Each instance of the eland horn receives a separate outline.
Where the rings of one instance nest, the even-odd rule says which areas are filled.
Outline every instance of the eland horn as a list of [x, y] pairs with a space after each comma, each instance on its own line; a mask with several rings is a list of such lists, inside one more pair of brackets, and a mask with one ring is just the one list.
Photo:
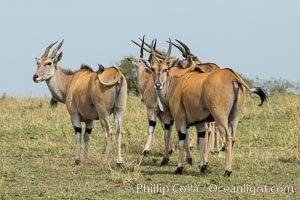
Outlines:
[[53, 51], [50, 57], [53, 58], [54, 58], [61, 47], [64, 41], [64, 38], [59, 44]]
[[59, 41], [57, 41], [53, 43], [48, 46], [45, 51], [41, 57], [44, 58], [42, 57], [47, 57], [50, 49]]

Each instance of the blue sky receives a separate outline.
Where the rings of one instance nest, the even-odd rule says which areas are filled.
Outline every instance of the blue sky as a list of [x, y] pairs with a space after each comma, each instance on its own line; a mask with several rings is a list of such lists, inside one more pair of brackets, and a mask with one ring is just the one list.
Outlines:
[[[33, 56], [39, 57], [50, 43], [65, 38], [65, 43], [61, 49], [65, 54], [59, 65], [64, 68], [78, 69], [82, 63], [90, 65], [93, 69], [97, 69], [97, 62], [107, 66], [113, 65], [128, 55], [139, 56], [139, 49], [130, 40], [135, 40], [145, 34], [148, 41], [158, 38], [158, 48], [167, 50], [167, 38], [178, 39], [188, 44], [194, 54], [198, 56], [203, 62], [214, 62], [223, 68], [229, 67], [250, 78], [258, 77], [263, 79], [280, 78], [295, 81], [300, 81], [300, 68], [299, 64], [300, 52], [300, 1], [294, 0], [285, 1], [273, 0], [253, 0], [249, 1], [229, 0], [190, 1], [166, 0], [162, 1], [154, 0], [150, 1], [132, 0], [123, 1], [111, 0], [107, 1], [93, 0], [89, 1], [29, 0], [0, 1], [0, 23], [1, 27], [0, 48], [1, 57], [0, 76], [0, 94], [5, 93], [10, 96], [51, 96], [45, 83], [34, 84], [31, 77], [35, 72], [36, 66]], [[178, 49], [173, 49], [173, 55], [180, 56]]]

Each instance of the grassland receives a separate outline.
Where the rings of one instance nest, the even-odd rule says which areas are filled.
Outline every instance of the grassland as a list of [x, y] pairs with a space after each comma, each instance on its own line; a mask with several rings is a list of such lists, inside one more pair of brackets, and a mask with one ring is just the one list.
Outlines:
[[[199, 175], [198, 163], [199, 155], [196, 149], [192, 149], [194, 165], [190, 166], [186, 164], [183, 175], [174, 175], [177, 157], [177, 135], [173, 133], [173, 146], [176, 152], [172, 155], [169, 166], [160, 167], [163, 150], [163, 136], [161, 128], [157, 126], [150, 154], [139, 164], [140, 155], [147, 137], [147, 122], [145, 108], [141, 103], [139, 97], [129, 96], [127, 114], [124, 119], [122, 149], [125, 165], [124, 169], [116, 169], [116, 148], [112, 149], [109, 165], [102, 160], [105, 144], [105, 137], [99, 123], [95, 123], [95, 128], [91, 136], [89, 157], [81, 162], [80, 166], [74, 166], [75, 152], [75, 138], [65, 105], [60, 105], [54, 109], [49, 106], [47, 98], [12, 98], [8, 97], [0, 99], [0, 157], [0, 199], [163, 199], [250, 199], [300, 199], [300, 152], [299, 148], [300, 122], [300, 97], [293, 95], [282, 95], [280, 96], [271, 96], [268, 103], [262, 107], [258, 107], [259, 99], [255, 97], [247, 97], [239, 126], [233, 164], [233, 175], [229, 178], [223, 177], [224, 169], [224, 152], [217, 155], [210, 155], [208, 172], [204, 175]], [[191, 130], [191, 137], [195, 137], [195, 131]], [[154, 191], [157, 186], [161, 191]]]

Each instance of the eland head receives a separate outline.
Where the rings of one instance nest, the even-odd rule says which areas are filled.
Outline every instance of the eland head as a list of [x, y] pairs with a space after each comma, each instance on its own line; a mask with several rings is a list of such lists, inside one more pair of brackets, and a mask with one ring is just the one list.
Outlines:
[[62, 58], [63, 54], [61, 51], [57, 56], [57, 53], [61, 47], [64, 41], [65, 40], [62, 40], [57, 47], [53, 50], [51, 55], [49, 57], [48, 55], [50, 50], [57, 42], [57, 41], [53, 43], [48, 46], [43, 54], [40, 58], [35, 58], [37, 65], [37, 70], [35, 74], [33, 76], [33, 81], [37, 83], [42, 81], [46, 81], [53, 77], [57, 68], [57, 64]]
[[168, 78], [169, 74], [169, 70], [173, 67], [178, 63], [178, 59], [170, 59], [170, 57], [172, 46], [170, 38], [169, 40], [169, 47], [165, 57], [164, 60], [158, 60], [157, 57], [155, 47], [156, 49], [156, 40], [153, 40], [151, 46], [151, 54], [153, 58], [153, 62], [149, 62], [149, 60], [147, 60], [141, 59], [144, 64], [145, 68], [152, 74], [154, 82], [154, 88], [157, 90], [161, 90], [164, 86]]

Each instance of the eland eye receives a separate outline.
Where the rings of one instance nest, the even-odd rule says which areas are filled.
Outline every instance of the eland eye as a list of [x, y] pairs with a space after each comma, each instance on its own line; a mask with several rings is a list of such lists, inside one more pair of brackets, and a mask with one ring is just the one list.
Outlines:
[[52, 62], [48, 62], [44, 65], [52, 65]]
[[163, 72], [167, 72], [168, 70], [169, 69], [164, 69]]

